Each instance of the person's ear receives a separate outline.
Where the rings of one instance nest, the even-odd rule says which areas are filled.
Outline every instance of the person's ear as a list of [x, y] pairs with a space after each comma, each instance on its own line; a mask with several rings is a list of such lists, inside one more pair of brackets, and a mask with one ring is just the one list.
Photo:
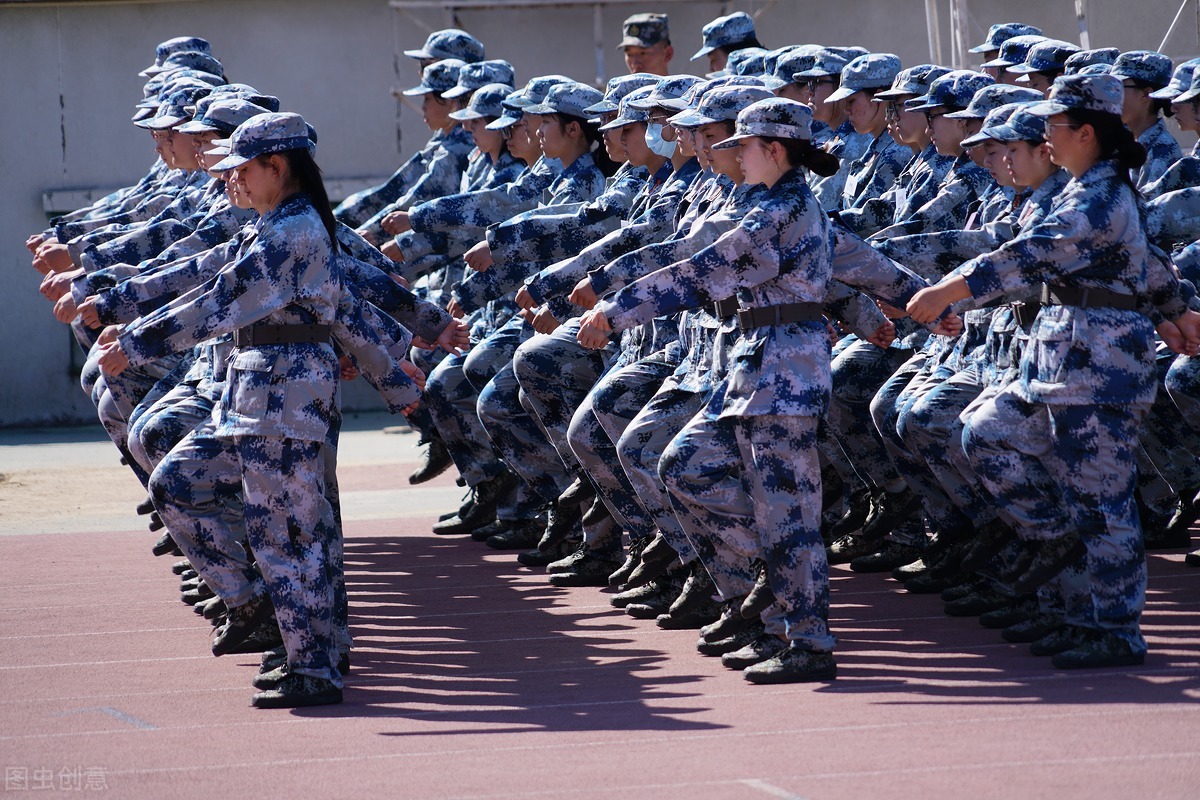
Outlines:
[[583, 138], [583, 130], [581, 124], [575, 120], [571, 120], [564, 128], [564, 132], [568, 137], [577, 138]]
[[669, 62], [673, 58], [674, 52], [673, 46], [671, 44], [667, 44], [664, 50], [665, 60]]

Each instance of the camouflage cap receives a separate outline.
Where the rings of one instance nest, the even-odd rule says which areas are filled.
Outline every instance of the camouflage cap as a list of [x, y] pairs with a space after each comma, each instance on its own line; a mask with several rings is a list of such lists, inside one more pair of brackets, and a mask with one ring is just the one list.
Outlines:
[[1042, 93], [1031, 88], [999, 83], [994, 83], [977, 91], [968, 106], [962, 110], [946, 114], [948, 118], [963, 119], [985, 119], [988, 113], [996, 108], [1008, 104], [1038, 102], [1045, 99]]
[[669, 42], [669, 20], [668, 15], [660, 13], [644, 13], [632, 15], [623, 22], [623, 37], [617, 48], [621, 49], [628, 47], [650, 47], [661, 42]]
[[146, 127], [153, 130], [161, 130], [173, 128], [190, 119], [193, 115], [189, 108], [193, 109], [198, 102], [209, 95], [211, 88], [205, 85], [184, 87], [174, 92], [159, 108], [154, 117], [147, 122]]
[[1027, 35], [1042, 35], [1042, 30], [1034, 26], [1021, 23], [1010, 22], [994, 24], [989, 28], [985, 43], [970, 48], [969, 52], [976, 53], [988, 53], [1001, 50], [1004, 42], [1016, 36]]
[[460, 68], [457, 85], [442, 94], [445, 99], [451, 99], [469, 94], [483, 86], [490, 84], [507, 84], [511, 86], [515, 83], [513, 66], [505, 60], [487, 60], [468, 64]]
[[967, 70], [954, 70], [932, 81], [927, 94], [906, 102], [905, 109], [911, 111], [924, 111], [935, 108], [950, 107], [957, 109], [965, 109], [980, 89], [995, 84], [995, 78], [984, 73]]
[[224, 77], [223, 64], [210, 54], [198, 51], [180, 51], [172, 54], [165, 59], [162, 64], [147, 68], [144, 72], [150, 76], [180, 68], [190, 69]]
[[235, 98], [245, 100], [256, 105], [269, 112], [278, 112], [280, 108], [280, 101], [277, 97], [260, 93], [252, 87], [245, 84], [227, 84], [222, 86], [214, 87], [209, 97], [213, 99]]
[[901, 70], [894, 79], [890, 89], [875, 94], [873, 99], [877, 102], [883, 102], [909, 96], [918, 96], [927, 94], [931, 83], [952, 71], [948, 68], [930, 64], [922, 64]]
[[844, 55], [830, 48], [822, 48], [810, 56], [801, 56], [799, 68], [793, 72], [792, 80], [797, 82], [836, 75], [840, 75], [850, 61]]
[[502, 130], [513, 125], [522, 118], [523, 112], [512, 103], [523, 94], [523, 90], [516, 90], [507, 95], [501, 103], [501, 115], [495, 120], [487, 124], [485, 127], [490, 130]]
[[421, 83], [416, 87], [404, 90], [402, 94], [408, 96], [415, 96], [432, 93], [439, 96], [457, 85], [459, 72], [467, 64], [460, 59], [448, 58], [434, 63], [423, 68]]
[[827, 98], [826, 102], [835, 102], [849, 97], [859, 91], [867, 89], [889, 88], [902, 67], [899, 56], [889, 53], [870, 53], [851, 60], [841, 72], [841, 86]]
[[1061, 113], [1071, 109], [1079, 109], [1114, 114], [1118, 116], [1122, 113], [1124, 92], [1122, 80], [1110, 74], [1092, 75], [1087, 73], [1068, 76], [1059, 76], [1053, 83], [1047, 100], [1029, 106], [1028, 111], [1033, 114], [1046, 117]]
[[300, 115], [293, 113], [272, 113], [268, 112], [249, 118], [236, 128], [231, 137], [229, 155], [212, 167], [212, 171], [224, 171], [238, 167], [261, 155], [297, 149], [312, 150], [315, 133]]
[[224, 85], [226, 81], [223, 76], [199, 70], [181, 67], [173, 67], [171, 70], [161, 73], [165, 80], [169, 82], [183, 78], [189, 78], [206, 83], [211, 86], [217, 86]]
[[1081, 47], [1063, 40], [1046, 39], [1031, 47], [1024, 62], [1007, 68], [1009, 72], [1024, 74], [1036, 72], [1062, 72], [1065, 68], [1067, 59], [1072, 55], [1081, 52]]
[[[682, 112], [694, 110], [709, 91], [728, 86], [737, 86], [761, 88], [766, 88], [762, 79], [750, 76], [729, 75], [700, 82], [694, 85], [678, 100], [663, 100], [663, 106], [671, 110]], [[680, 127], [689, 127], [676, 122], [671, 123]]]
[[1115, 47], [1081, 50], [1081, 51], [1074, 53], [1067, 58], [1064, 71], [1065, 74], [1074, 74], [1082, 71], [1084, 67], [1100, 64], [1113, 65], [1120, 51]]
[[549, 91], [553, 86], [564, 83], [574, 83], [573, 79], [563, 75], [548, 75], [534, 77], [528, 81], [523, 89], [506, 99], [505, 105], [513, 110], [520, 110], [542, 102], [546, 97]]
[[148, 70], [162, 65], [169, 56], [177, 52], [183, 52], [187, 51], [211, 54], [211, 45], [207, 40], [200, 37], [189, 36], [171, 38], [157, 45], [156, 50], [155, 62], [152, 66], [138, 73], [141, 77], [147, 77], [152, 74]]
[[449, 117], [460, 122], [472, 119], [477, 119], [490, 117], [501, 118], [505, 112], [502, 103], [515, 89], [510, 85], [503, 83], [490, 83], [475, 89], [467, 107], [450, 113]]
[[1172, 60], [1160, 52], [1141, 50], [1121, 53], [1113, 64], [1111, 74], [1121, 80], [1131, 80], [1157, 88], [1163, 88], [1169, 84], [1172, 73]]
[[703, 47], [689, 60], [696, 60], [721, 47], [749, 42], [758, 45], [753, 20], [748, 14], [741, 12], [735, 12], [726, 16], [718, 17], [704, 26], [702, 30]]
[[1200, 68], [1197, 68], [1194, 72], [1188, 89], [1174, 98], [1173, 103], [1180, 103], [1191, 102], [1200, 96]]
[[608, 81], [603, 98], [597, 103], [585, 109], [591, 115], [611, 113], [618, 111], [620, 100], [633, 91], [645, 87], [651, 87], [658, 83], [660, 76], [647, 73], [635, 73], [613, 77]]
[[1193, 75], [1200, 64], [1200, 58], [1193, 58], [1180, 64], [1175, 67], [1171, 80], [1166, 87], [1150, 92], [1149, 96], [1153, 99], [1173, 100], [1189, 89]]
[[560, 83], [551, 87], [543, 102], [524, 108], [524, 113], [541, 115], [562, 114], [586, 120], [591, 116], [585, 109], [599, 101], [602, 96], [599, 90], [582, 83], [572, 81], [568, 83]]
[[177, 129], [180, 133], [197, 134], [216, 131], [223, 136], [229, 136], [243, 122], [259, 114], [268, 113], [266, 109], [247, 100], [235, 97], [214, 97], [210, 95], [199, 102], [195, 115], [192, 120], [180, 125]]
[[633, 101], [635, 108], [648, 109], [660, 106], [667, 100], [679, 100], [687, 90], [697, 83], [701, 82], [701, 79], [690, 75], [672, 75], [660, 79], [653, 88], [653, 91]]
[[716, 87], [705, 93], [694, 110], [685, 111], [671, 118], [671, 124], [677, 124], [681, 127], [696, 127], [720, 121], [735, 121], [741, 111], [757, 101], [773, 98], [773, 92], [765, 86], [727, 86]]
[[767, 58], [763, 66], [768, 69], [762, 80], [772, 91], [777, 90], [797, 81], [795, 75], [799, 72], [808, 68], [815, 63], [816, 56], [825, 49], [821, 45], [803, 44], [780, 49], [773, 54], [773, 58]]
[[649, 109], [637, 107], [633, 102], [650, 95], [653, 91], [653, 87], [646, 86], [634, 90], [620, 100], [617, 118], [599, 127], [601, 131], [613, 130], [637, 122], [646, 122], [649, 117]]
[[848, 63], [856, 58], [871, 54], [867, 48], [859, 46], [828, 46], [831, 51], [845, 59]]
[[812, 111], [807, 105], [783, 98], [772, 97], [755, 102], [741, 110], [737, 117], [734, 135], [727, 139], [713, 146], [713, 149], [725, 149], [737, 146], [741, 140], [758, 136], [802, 140], [811, 140], [812, 132]]
[[1040, 142], [1045, 140], [1046, 130], [1046, 117], [1036, 115], [1029, 113], [1028, 106], [1017, 104], [1008, 114], [1007, 119], [999, 124], [990, 124], [991, 116], [985, 123], [981, 133], [985, 134], [992, 139], [1001, 142], [1015, 142], [1019, 141]]
[[1006, 69], [1013, 66], [1024, 63], [1028, 56], [1029, 50], [1041, 41], [1045, 41], [1047, 37], [1031, 34], [1014, 36], [1006, 40], [1001, 47], [997, 57], [983, 63], [981, 68], [999, 68]]
[[1077, 74], [1111, 74], [1114, 65], [1098, 63], [1088, 65], [1079, 70]]
[[407, 50], [403, 53], [410, 58], [422, 60], [458, 59], [466, 63], [473, 63], [483, 60], [485, 55], [483, 43], [470, 34], [460, 29], [445, 29], [431, 33], [427, 38], [422, 48], [415, 50]]
[[759, 71], [761, 75], [761, 65], [768, 51], [760, 47], [748, 47], [732, 52], [728, 57], [725, 69], [706, 74], [707, 78], [721, 77], [739, 74], [743, 64], [747, 62], [756, 62], [759, 67]]
[[969, 148], [977, 146], [989, 141], [1001, 141], [989, 132], [1007, 123], [1012, 114], [1024, 104], [1018, 103], [1009, 103], [997, 107], [989, 111], [983, 122], [980, 131], [971, 136], [964, 138], [960, 144], [965, 148]]

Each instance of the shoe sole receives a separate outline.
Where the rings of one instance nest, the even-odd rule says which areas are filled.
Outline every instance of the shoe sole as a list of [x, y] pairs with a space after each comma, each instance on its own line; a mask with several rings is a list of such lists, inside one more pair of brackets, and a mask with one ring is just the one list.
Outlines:
[[341, 690], [331, 690], [312, 695], [293, 697], [274, 694], [268, 691], [253, 696], [251, 702], [252, 707], [263, 709], [278, 709], [307, 707], [321, 705], [338, 704], [343, 702], [343, 694]]
[[837, 676], [836, 666], [831, 668], [798, 674], [794, 673], [759, 673], [751, 671], [743, 671], [743, 678], [751, 683], [762, 685], [817, 682], [826, 682], [835, 680]]

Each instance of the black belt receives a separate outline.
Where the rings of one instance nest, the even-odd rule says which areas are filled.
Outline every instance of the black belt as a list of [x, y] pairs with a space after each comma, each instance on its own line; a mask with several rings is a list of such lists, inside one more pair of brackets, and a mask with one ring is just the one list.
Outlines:
[[1011, 305], [1015, 318], [1019, 325], [1027, 329], [1031, 327], [1035, 319], [1043, 304], [1039, 302], [1025, 302], [1023, 303], [1014, 303]]
[[1137, 311], [1139, 307], [1138, 298], [1134, 296], [1100, 288], [1082, 288], [1043, 284], [1041, 298], [1042, 305], [1061, 305], [1085, 308], [1108, 308], [1127, 311]]
[[738, 311], [738, 301], [736, 296], [731, 296], [715, 303], [713, 308], [715, 316], [719, 319], [723, 319], [734, 314]]
[[820, 321], [823, 317], [823, 306], [819, 303], [788, 303], [769, 306], [737, 310], [739, 328], [744, 331], [766, 326], [780, 325], [790, 323]]
[[234, 334], [234, 344], [238, 347], [269, 345], [307, 343], [328, 343], [330, 339], [331, 326], [327, 324], [292, 324], [286, 325], [258, 324], [237, 329]]

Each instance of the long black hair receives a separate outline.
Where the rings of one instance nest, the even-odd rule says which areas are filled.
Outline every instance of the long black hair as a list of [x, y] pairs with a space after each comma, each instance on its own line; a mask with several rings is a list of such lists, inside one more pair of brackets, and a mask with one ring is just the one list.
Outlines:
[[1076, 129], [1084, 125], [1090, 125], [1096, 133], [1099, 146], [1101, 159], [1115, 159], [1121, 168], [1120, 172], [1129, 186], [1137, 191], [1129, 175], [1129, 171], [1139, 169], [1147, 162], [1147, 153], [1118, 115], [1100, 111], [1077, 109], [1068, 109], [1063, 113], [1071, 122], [1071, 126]]
[[552, 115], [563, 129], [571, 122], [579, 124], [587, 145], [587, 150], [592, 157], [595, 165], [606, 178], [611, 177], [619, 169], [620, 165], [608, 157], [606, 150], [602, 145], [602, 133], [599, 129], [599, 123], [593, 123], [586, 119], [563, 113], [554, 113]]
[[794, 166], [801, 166], [822, 177], [828, 177], [837, 173], [840, 167], [840, 162], [837, 157], [813, 145], [811, 140], [771, 137], [759, 137], [768, 142], [777, 142], [783, 146], [790, 164]]
[[260, 159], [268, 159], [272, 155], [279, 155], [285, 158], [292, 176], [299, 184], [300, 190], [308, 195], [313, 206], [319, 215], [330, 238], [332, 248], [336, 252], [339, 247], [337, 232], [338, 224], [333, 212], [323, 180], [321, 171], [308, 149], [300, 148], [263, 155]]

